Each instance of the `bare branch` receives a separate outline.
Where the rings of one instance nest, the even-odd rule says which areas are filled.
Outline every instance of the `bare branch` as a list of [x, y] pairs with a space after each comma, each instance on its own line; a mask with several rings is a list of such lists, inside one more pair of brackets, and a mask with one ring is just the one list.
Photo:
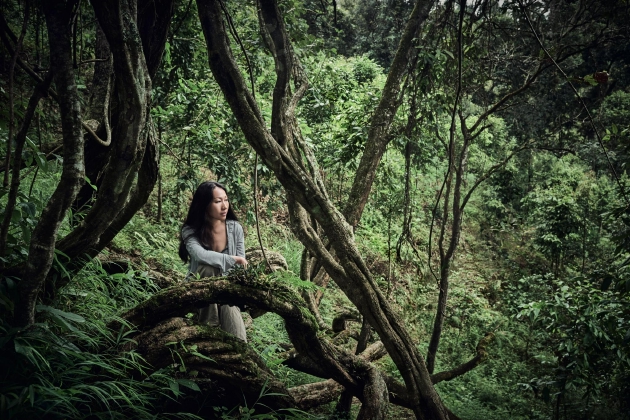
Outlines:
[[589, 110], [581, 96], [567, 75], [559, 65], [557, 61], [553, 58], [539, 37], [521, 0], [517, 0], [532, 32], [536, 40], [548, 58], [563, 76], [573, 91], [576, 97], [586, 112], [590, 123], [600, 146], [607, 160], [608, 165], [619, 187], [620, 192], [624, 198], [627, 205], [630, 206], [630, 201], [615, 169], [611, 161], [602, 139], [596, 126], [593, 118]]
[[463, 211], [471, 196], [476, 189], [481, 183], [487, 179], [495, 172], [499, 169], [503, 167], [518, 153], [524, 150], [528, 149], [531, 143], [528, 142], [524, 145], [516, 149], [511, 153], [502, 161], [494, 165], [482, 176], [478, 178], [466, 194], [459, 209], [463, 212]]
[[[8, 86], [9, 106], [9, 120], [8, 133], [7, 150], [5, 164], [5, 170], [3, 184], [6, 187], [9, 183], [9, 170], [11, 158], [13, 136], [14, 114], [14, 95], [13, 88], [15, 65], [22, 46], [28, 25], [30, 14], [30, 2], [27, 1], [25, 5], [25, 12], [22, 26], [19, 38], [17, 40], [15, 48], [13, 52], [9, 66], [9, 82]], [[4, 21], [4, 15], [2, 19]]]

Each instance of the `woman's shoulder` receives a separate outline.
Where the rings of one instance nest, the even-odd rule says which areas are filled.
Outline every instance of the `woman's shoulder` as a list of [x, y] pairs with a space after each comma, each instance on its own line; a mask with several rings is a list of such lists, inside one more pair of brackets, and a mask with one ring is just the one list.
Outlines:
[[226, 224], [234, 229], [237, 229], [242, 231], [243, 229], [242, 225], [236, 220], [226, 220]]
[[195, 234], [195, 230], [191, 227], [188, 225], [183, 225], [181, 229], [181, 236], [184, 240], [185, 239], [190, 236]]

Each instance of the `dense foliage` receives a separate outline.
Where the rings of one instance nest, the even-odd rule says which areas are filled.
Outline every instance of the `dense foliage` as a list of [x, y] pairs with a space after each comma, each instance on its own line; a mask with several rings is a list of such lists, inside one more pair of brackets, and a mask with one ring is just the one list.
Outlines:
[[[626, 419], [630, 410], [630, 188], [627, 171], [630, 109], [630, 6], [624, 1], [525, 2], [481, 1], [436, 2], [413, 44], [385, 148], [366, 207], [354, 232], [357, 244], [380, 291], [387, 297], [436, 373], [462, 365], [477, 354], [479, 341], [489, 332], [495, 337], [479, 367], [435, 386], [445, 405], [461, 419]], [[5, 183], [0, 189], [1, 218], [6, 226], [0, 258], [0, 418], [196, 418], [207, 415], [193, 368], [187, 368], [183, 354], [206, 357], [183, 339], [169, 343], [171, 359], [157, 370], [132, 348], [137, 333], [122, 315], [182, 279], [186, 269], [177, 259], [178, 234], [193, 191], [202, 180], [215, 179], [228, 185], [231, 202], [247, 231], [247, 246], [258, 246], [256, 230], [260, 229], [264, 247], [284, 255], [290, 270], [278, 278], [302, 293], [322, 296], [317, 317], [332, 327], [338, 315], [357, 312], [335, 281], [313, 284], [304, 275], [305, 249], [291, 231], [287, 193], [270, 167], [259, 160], [209, 67], [207, 46], [194, 2], [176, 1], [160, 64], [152, 78], [150, 117], [159, 158], [159, 177], [146, 203], [99, 255], [66, 255], [58, 245], [36, 308], [35, 323], [24, 328], [13, 316], [21, 303], [19, 287], [36, 226], [61, 179], [64, 160], [59, 104], [52, 96], [42, 99], [19, 147], [19, 132], [35, 82], [25, 68], [43, 77], [50, 59], [43, 2], [14, 0], [1, 3], [0, 90], [0, 145]], [[302, 138], [316, 160], [330, 201], [342, 210], [347, 202], [401, 35], [414, 4], [407, 1], [339, 1], [289, 0], [279, 2], [292, 47], [310, 83], [295, 112]], [[256, 2], [223, 1], [224, 19], [230, 30], [232, 52], [269, 127], [272, 122], [277, 66], [259, 27]], [[287, 389], [319, 381], [319, 377], [286, 366], [291, 340], [277, 314], [268, 313], [247, 324], [250, 345]], [[99, 46], [96, 14], [88, 2], [71, 2], [75, 75], [81, 106], [91, 111]], [[338, 417], [349, 415], [331, 402], [311, 410], [268, 411], [265, 387], [258, 398], [239, 407], [209, 407], [217, 418]], [[54, 238], [68, 237], [88, 219], [104, 180], [100, 171], [86, 173], [84, 188], [61, 221]], [[322, 329], [321, 335], [354, 354], [362, 318], [353, 314], [342, 333]], [[373, 364], [395, 379], [403, 380], [399, 368], [388, 355]], [[413, 418], [410, 410], [391, 404], [389, 418]], [[85, 154], [106, 165], [107, 158], [90, 151], [91, 136], [86, 133]], [[256, 217], [254, 198], [262, 208]]]

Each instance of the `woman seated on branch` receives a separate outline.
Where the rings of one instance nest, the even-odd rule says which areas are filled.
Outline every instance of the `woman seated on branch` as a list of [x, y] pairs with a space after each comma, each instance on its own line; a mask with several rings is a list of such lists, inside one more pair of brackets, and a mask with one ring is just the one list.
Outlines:
[[[185, 262], [189, 262], [189, 270], [187, 280], [197, 274], [203, 278], [224, 275], [237, 264], [247, 268], [247, 261], [245, 257], [244, 234], [243, 229], [229, 204], [226, 188], [218, 182], [208, 181], [201, 184], [194, 194], [187, 217], [181, 230], [179, 253], [180, 258]], [[246, 342], [246, 335], [244, 323], [239, 308], [235, 306], [211, 304], [199, 310], [199, 323], [212, 326], [218, 326]]]

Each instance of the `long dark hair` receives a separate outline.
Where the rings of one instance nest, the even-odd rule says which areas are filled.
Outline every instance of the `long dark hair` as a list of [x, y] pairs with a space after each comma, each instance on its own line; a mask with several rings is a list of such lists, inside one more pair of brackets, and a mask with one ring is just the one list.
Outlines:
[[[215, 188], [220, 188], [227, 192], [226, 186], [214, 181], [206, 181], [201, 184], [195, 192], [186, 218], [182, 227], [186, 226], [190, 228], [194, 231], [193, 235], [198, 239], [202, 246], [207, 247], [204, 243], [204, 229], [205, 225], [207, 208], [212, 202]], [[179, 257], [186, 263], [189, 259], [189, 255], [184, 242], [185, 238], [180, 234]], [[233, 210], [231, 204], [228, 208], [226, 220], [238, 220]], [[212, 238], [207, 238], [211, 241]]]

